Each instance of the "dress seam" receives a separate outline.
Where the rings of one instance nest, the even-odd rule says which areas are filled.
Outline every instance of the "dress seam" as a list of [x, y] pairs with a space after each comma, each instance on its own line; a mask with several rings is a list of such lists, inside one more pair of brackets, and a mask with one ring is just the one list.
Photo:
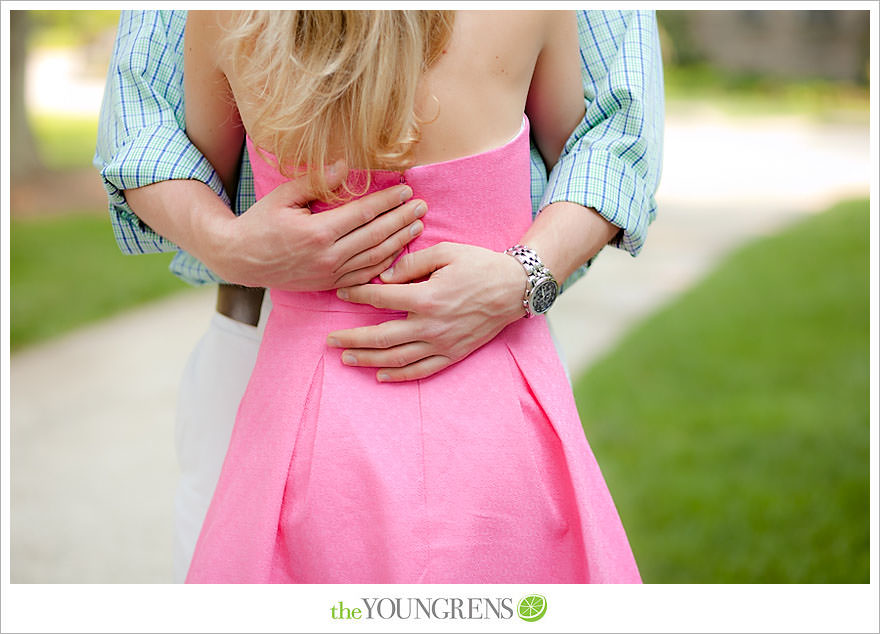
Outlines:
[[[422, 477], [422, 492], [425, 521], [426, 545], [426, 561], [425, 566], [426, 576], [430, 578], [431, 572], [431, 524], [430, 515], [428, 508], [426, 467], [424, 421], [421, 390], [423, 380], [419, 379], [416, 382], [416, 386], [418, 398], [418, 406], [420, 433]], [[424, 579], [424, 583], [431, 583], [430, 579]]]

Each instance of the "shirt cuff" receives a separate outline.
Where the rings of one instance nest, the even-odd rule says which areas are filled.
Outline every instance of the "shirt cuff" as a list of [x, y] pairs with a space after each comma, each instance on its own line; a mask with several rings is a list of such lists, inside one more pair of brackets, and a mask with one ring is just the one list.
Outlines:
[[141, 187], [165, 180], [190, 179], [203, 181], [229, 204], [220, 179], [211, 165], [189, 140], [184, 131], [177, 127], [164, 125], [140, 129], [137, 135], [127, 140], [118, 150], [111, 161], [99, 169], [108, 195], [110, 212], [114, 235], [121, 250], [127, 254], [138, 254], [177, 251], [178, 247], [149, 228], [133, 211], [125, 200], [124, 190]]
[[622, 229], [609, 244], [627, 251], [635, 257], [645, 243], [648, 226], [656, 216], [656, 204], [652, 194], [647, 191], [645, 179], [631, 166], [613, 154], [590, 146], [579, 151], [573, 151], [561, 157], [551, 172], [548, 185], [542, 200], [541, 209], [554, 202], [567, 201], [594, 209], [607, 220]]

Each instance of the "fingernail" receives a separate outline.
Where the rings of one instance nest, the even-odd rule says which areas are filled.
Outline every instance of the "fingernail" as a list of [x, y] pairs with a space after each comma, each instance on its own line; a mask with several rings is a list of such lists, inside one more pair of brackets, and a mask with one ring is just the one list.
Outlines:
[[347, 365], [356, 365], [357, 361], [356, 357], [352, 354], [347, 352], [342, 354], [342, 362]]
[[402, 202], [407, 200], [413, 195], [412, 189], [408, 186], [404, 186], [400, 191], [400, 201]]
[[339, 341], [334, 337], [328, 337], [327, 340], [327, 345], [330, 347], [340, 347]]
[[390, 380], [390, 376], [386, 373], [385, 372], [382, 372], [378, 373], [377, 378], [379, 382], [386, 382]]
[[393, 276], [394, 269], [391, 267], [385, 271], [380, 274], [380, 278], [384, 281], [386, 281], [390, 280]]
[[412, 236], [418, 235], [422, 231], [423, 227], [423, 223], [417, 220], [416, 222], [412, 224], [410, 228], [410, 232]]
[[415, 208], [416, 217], [419, 218], [423, 216], [427, 210], [427, 207], [424, 201], [420, 201]]
[[346, 289], [338, 289], [337, 292], [337, 297], [340, 299], [347, 300], [349, 297], [349, 291]]

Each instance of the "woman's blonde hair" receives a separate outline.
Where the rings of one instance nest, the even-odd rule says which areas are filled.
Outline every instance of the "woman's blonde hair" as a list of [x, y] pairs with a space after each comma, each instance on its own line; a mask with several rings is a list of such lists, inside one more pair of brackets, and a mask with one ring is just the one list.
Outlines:
[[[291, 178], [302, 166], [308, 166], [312, 186], [321, 197], [332, 198], [323, 169], [314, 169], [340, 157], [352, 168], [403, 169], [412, 164], [413, 147], [420, 137], [420, 120], [415, 111], [416, 87], [423, 73], [438, 59], [451, 35], [455, 12], [402, 10], [375, 11], [241, 11], [231, 20], [226, 43], [237, 84], [243, 87], [253, 116], [251, 134], [262, 140], [261, 147], [273, 154], [282, 173]], [[330, 142], [343, 151], [342, 157], [329, 155]]]

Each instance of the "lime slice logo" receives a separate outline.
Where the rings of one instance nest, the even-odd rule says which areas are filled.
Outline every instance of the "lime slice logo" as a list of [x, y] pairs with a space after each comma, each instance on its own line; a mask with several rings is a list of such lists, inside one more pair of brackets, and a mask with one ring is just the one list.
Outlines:
[[547, 602], [544, 596], [538, 595], [530, 595], [522, 598], [518, 605], [518, 615], [523, 621], [532, 622], [540, 620], [545, 614], [547, 609]]

